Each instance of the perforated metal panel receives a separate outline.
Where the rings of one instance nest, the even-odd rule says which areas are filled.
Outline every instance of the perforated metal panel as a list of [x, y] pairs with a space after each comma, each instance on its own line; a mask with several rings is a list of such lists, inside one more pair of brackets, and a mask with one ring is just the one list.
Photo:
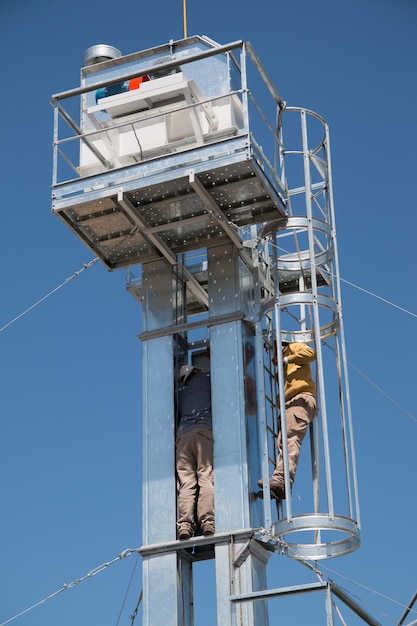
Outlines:
[[150, 235], [156, 236], [175, 254], [203, 247], [217, 245], [229, 237], [224, 227], [229, 224], [236, 233], [239, 227], [260, 222], [264, 223], [283, 215], [285, 210], [282, 199], [273, 190], [267, 178], [252, 159], [214, 169], [207, 169], [198, 174], [198, 179], [218, 209], [217, 213], [190, 184], [189, 176], [185, 175], [149, 185], [143, 185], [143, 180], [138, 180], [137, 188], [127, 191], [125, 197], [132, 210], [127, 210], [119, 201], [121, 185], [112, 195], [102, 198], [103, 192], [99, 190], [95, 195], [100, 196], [84, 203], [84, 194], [79, 194], [70, 208], [56, 209], [59, 215], [103, 262], [110, 269], [143, 263], [160, 257], [161, 253], [155, 241], [151, 241]]

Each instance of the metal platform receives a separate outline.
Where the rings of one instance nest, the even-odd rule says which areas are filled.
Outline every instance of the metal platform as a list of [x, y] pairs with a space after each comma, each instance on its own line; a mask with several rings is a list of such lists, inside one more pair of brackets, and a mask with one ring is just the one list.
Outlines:
[[[245, 235], [238, 230], [253, 224], [263, 225], [286, 216], [285, 190], [280, 165], [276, 161], [277, 135], [274, 129], [276, 113], [285, 105], [263, 70], [251, 47], [240, 42], [221, 47], [206, 38], [195, 37], [124, 57], [111, 48], [107, 62], [100, 53], [83, 68], [81, 87], [53, 96], [51, 101], [55, 108], [54, 149], [54, 167], [52, 189], [52, 209], [110, 270], [153, 261], [164, 257], [174, 266], [176, 255], [199, 248], [209, 248], [231, 240], [240, 250]], [[260, 74], [269, 98], [273, 117], [269, 121], [258, 109], [249, 89], [250, 80], [259, 81]], [[130, 79], [148, 79], [137, 87], [124, 90]], [[68, 111], [80, 106], [80, 123]], [[61, 125], [69, 128], [66, 135], [62, 132]]]
[[[78, 193], [78, 181], [74, 183], [76, 196], [72, 196], [70, 186], [67, 182], [65, 197], [54, 201], [53, 209], [73, 230], [110, 270], [151, 261], [164, 256], [169, 256], [204, 247], [209, 248], [230, 239], [240, 248], [242, 244], [238, 229], [247, 225], [272, 221], [285, 214], [285, 204], [253, 157], [249, 159], [246, 154], [244, 160], [214, 168], [208, 168], [205, 161], [194, 169], [182, 166], [168, 180], [151, 182], [153, 176], [141, 177], [139, 170], [137, 179], [112, 187], [100, 188]], [[188, 162], [189, 154], [182, 159]]]

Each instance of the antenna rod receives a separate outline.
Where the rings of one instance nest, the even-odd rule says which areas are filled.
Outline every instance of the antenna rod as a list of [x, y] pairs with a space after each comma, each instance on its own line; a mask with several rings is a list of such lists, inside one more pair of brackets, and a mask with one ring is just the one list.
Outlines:
[[186, 0], [183, 0], [183, 13], [184, 31], [184, 39], [187, 38], [187, 32], [186, 13]]

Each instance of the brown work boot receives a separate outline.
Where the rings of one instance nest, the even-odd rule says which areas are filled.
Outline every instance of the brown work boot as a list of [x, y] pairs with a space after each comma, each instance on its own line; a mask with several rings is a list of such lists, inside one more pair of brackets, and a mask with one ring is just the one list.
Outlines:
[[[285, 499], [285, 487], [283, 482], [273, 476], [272, 476], [269, 482], [271, 499], [272, 498], [279, 500]], [[259, 479], [257, 484], [262, 491], [258, 492], [258, 497], [263, 498], [263, 479]]]
[[214, 524], [208, 523], [202, 525], [202, 534], [205, 536], [213, 535], [215, 533], [215, 529]]
[[181, 540], [186, 540], [191, 538], [193, 533], [192, 529], [189, 525], [185, 525], [178, 528], [178, 539]]

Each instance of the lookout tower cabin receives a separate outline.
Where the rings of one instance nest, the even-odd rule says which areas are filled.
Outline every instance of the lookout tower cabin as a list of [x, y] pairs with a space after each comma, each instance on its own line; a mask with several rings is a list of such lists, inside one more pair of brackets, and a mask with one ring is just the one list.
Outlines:
[[[249, 43], [238, 41], [222, 46], [205, 37], [195, 36], [125, 56], [109, 45], [92, 46], [85, 53], [80, 86], [51, 97], [55, 112], [52, 210], [109, 270], [126, 269], [126, 287], [142, 306], [143, 485], [142, 490], [143, 623], [149, 626], [193, 624], [193, 566], [198, 560], [214, 559], [218, 626], [268, 624], [268, 598], [289, 591], [281, 589], [268, 590], [266, 571], [269, 557], [316, 560], [344, 555], [359, 547], [359, 518], [352, 422], [347, 372], [334, 215], [328, 126], [318, 114], [306, 109], [286, 106]], [[175, 404], [180, 366], [190, 362], [211, 373], [214, 450], [215, 535], [176, 540]], [[301, 453], [296, 480], [291, 488], [288, 466], [283, 365], [279, 356], [282, 342], [304, 342], [316, 351], [313, 372], [317, 390], [318, 415], [310, 424]], [[286, 499], [270, 499], [269, 480], [276, 462], [278, 431], [281, 429]], [[324, 582], [292, 588], [295, 593], [326, 588]], [[326, 600], [327, 624], [331, 623], [331, 604]]]

